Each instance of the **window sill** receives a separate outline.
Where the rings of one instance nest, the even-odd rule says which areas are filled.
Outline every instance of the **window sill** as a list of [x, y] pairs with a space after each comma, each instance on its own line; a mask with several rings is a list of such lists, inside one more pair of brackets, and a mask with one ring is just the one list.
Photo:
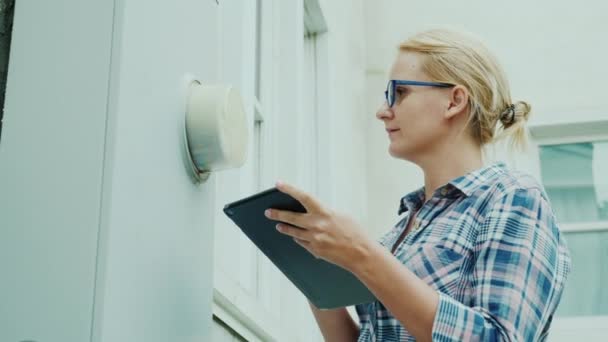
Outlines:
[[239, 334], [249, 341], [270, 341], [295, 340], [295, 338], [286, 338], [292, 336], [284, 336], [287, 332], [281, 331], [280, 319], [278, 315], [264, 308], [263, 305], [243, 289], [234, 281], [220, 271], [216, 270], [214, 276], [213, 310], [213, 314], [223, 321]]

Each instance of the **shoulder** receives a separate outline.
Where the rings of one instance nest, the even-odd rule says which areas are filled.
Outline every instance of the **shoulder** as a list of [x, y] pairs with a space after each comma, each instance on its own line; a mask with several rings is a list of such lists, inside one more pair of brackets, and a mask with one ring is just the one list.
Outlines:
[[[540, 227], [547, 235], [559, 236], [556, 218], [545, 191], [542, 185], [535, 177], [528, 173], [508, 167], [503, 163], [497, 163], [468, 178], [477, 184], [468, 188], [468, 194], [461, 204], [460, 211], [469, 217], [468, 221], [471, 226], [473, 235], [480, 239], [488, 235], [499, 234], [506, 228], [518, 236], [531, 233], [532, 227]], [[515, 230], [522, 230], [516, 234]]]
[[476, 191], [476, 202], [478, 206], [479, 224], [477, 228], [478, 238], [482, 239], [491, 236], [498, 236], [502, 239], [522, 239], [532, 241], [551, 241], [556, 244], [560, 236], [557, 220], [542, 184], [534, 177], [527, 173], [504, 167], [496, 171], [494, 175], [488, 178], [487, 183]]
[[500, 195], [504, 195], [518, 191], [528, 191], [535, 194], [544, 194], [544, 189], [538, 180], [531, 175], [522, 171], [507, 169], [503, 169], [501, 174], [497, 179], [495, 183]]
[[535, 177], [528, 173], [518, 170], [512, 169], [504, 165], [494, 168], [492, 173], [488, 174], [481, 184], [471, 195], [474, 200], [479, 206], [480, 214], [488, 213], [489, 211], [498, 207], [505, 206], [511, 207], [536, 205], [541, 204], [549, 206], [549, 201], [543, 186]]

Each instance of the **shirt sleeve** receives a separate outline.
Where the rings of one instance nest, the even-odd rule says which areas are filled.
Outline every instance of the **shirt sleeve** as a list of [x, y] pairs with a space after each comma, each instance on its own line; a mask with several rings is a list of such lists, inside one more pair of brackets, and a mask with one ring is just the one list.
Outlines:
[[539, 189], [519, 189], [508, 193], [492, 204], [480, 226], [474, 248], [474, 262], [471, 282], [472, 302], [465, 305], [445, 294], [439, 292], [439, 303], [433, 326], [433, 341], [536, 341], [543, 338], [559, 301], [570, 263], [568, 252], [557, 228], [552, 210]]

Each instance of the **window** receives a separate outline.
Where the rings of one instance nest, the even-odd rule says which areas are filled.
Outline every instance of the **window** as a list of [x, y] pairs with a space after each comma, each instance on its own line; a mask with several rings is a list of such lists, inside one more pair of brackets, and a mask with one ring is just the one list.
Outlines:
[[608, 141], [598, 141], [596, 142], [587, 142], [542, 146], [540, 151], [541, 165], [541, 176], [559, 221], [565, 223], [576, 223], [604, 221], [608, 223]]
[[596, 140], [540, 146], [540, 163], [542, 180], [569, 247], [572, 259], [572, 270], [557, 315], [562, 316], [589, 316], [608, 315], [608, 275], [608, 236], [608, 140]]
[[[297, 289], [249, 240], [221, 211], [224, 204], [273, 186], [278, 175], [314, 191], [317, 186], [317, 166], [324, 153], [320, 148], [328, 135], [319, 130], [319, 108], [324, 108], [327, 67], [326, 39], [316, 31], [307, 33], [302, 22], [310, 19], [319, 24], [324, 24], [317, 1], [298, 2], [273, 0], [222, 2], [220, 8], [223, 46], [222, 50], [221, 81], [236, 85], [242, 92], [250, 126], [248, 159], [242, 168], [215, 174], [215, 190], [216, 212], [214, 228], [214, 314], [217, 318], [215, 328], [220, 339], [232, 341], [236, 334], [249, 341], [271, 340], [286, 341], [319, 339], [319, 333], [305, 298]], [[307, 12], [307, 4], [316, 5], [317, 12]]]
[[279, 321], [280, 281], [272, 263], [264, 257], [243, 233], [223, 214], [222, 209], [225, 204], [269, 187], [269, 183], [274, 177], [271, 173], [272, 156], [268, 154], [272, 139], [272, 111], [275, 98], [272, 94], [273, 76], [274, 27], [273, 12], [276, 8], [276, 2], [267, 0], [221, 2], [219, 9], [223, 47], [222, 51], [221, 80], [238, 88], [241, 92], [249, 124], [249, 147], [247, 161], [241, 168], [224, 171], [215, 175], [215, 198], [216, 204], [214, 228], [214, 305], [213, 312], [215, 316], [214, 333], [218, 341], [231, 341], [243, 339], [248, 341], [277, 340], [283, 327], [275, 323]]

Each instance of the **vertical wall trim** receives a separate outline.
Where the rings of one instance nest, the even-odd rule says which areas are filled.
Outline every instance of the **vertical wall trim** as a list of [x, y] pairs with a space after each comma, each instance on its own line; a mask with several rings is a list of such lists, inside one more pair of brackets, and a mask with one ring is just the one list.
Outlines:
[[14, 11], [14, 0], [0, 0], [0, 141], [1, 143], [2, 131], [2, 124], [4, 112], [5, 93], [8, 73], [10, 50], [12, 34]]
[[91, 316], [91, 323], [90, 342], [102, 342], [104, 304], [107, 241], [109, 232], [109, 215], [111, 194], [114, 145], [114, 132], [113, 127], [115, 127], [119, 89], [119, 67], [122, 26], [122, 14], [125, 4], [119, 0], [113, 0], [111, 37], [110, 42], [110, 56], [107, 67], [108, 73], [106, 106], [105, 135], [102, 162], [101, 187], [99, 201], [99, 213], [93, 289], [93, 302]]

